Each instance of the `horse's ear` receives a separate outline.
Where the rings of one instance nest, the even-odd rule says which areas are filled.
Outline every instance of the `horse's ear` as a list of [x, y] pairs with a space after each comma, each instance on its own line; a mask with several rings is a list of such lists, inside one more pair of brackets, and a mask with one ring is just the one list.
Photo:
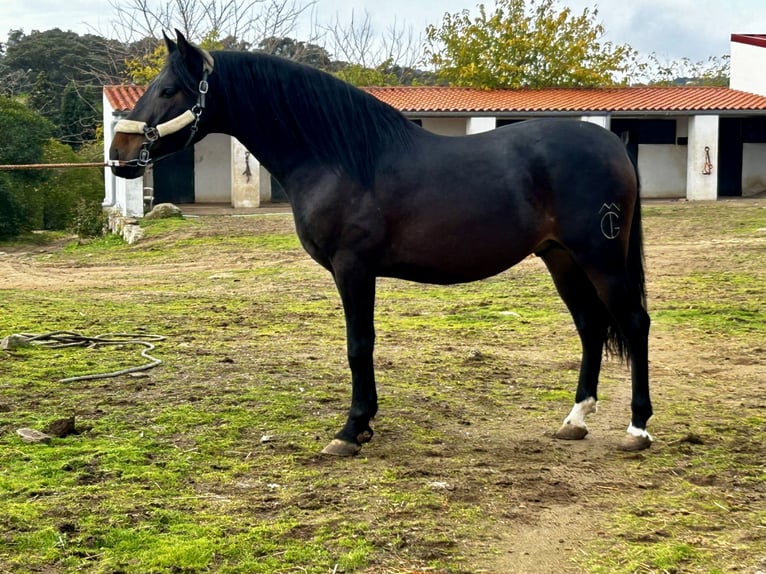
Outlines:
[[163, 30], [163, 34], [168, 54], [172, 54], [177, 48], [177, 46], [175, 42], [167, 36], [167, 35]]
[[180, 31], [176, 29], [177, 41], [177, 46], [186, 64], [188, 69], [193, 70], [201, 68], [212, 74], [214, 63], [212, 57], [207, 51], [194, 45], [189, 42]]
[[176, 28], [175, 30], [176, 36], [176, 40], [179, 47], [182, 51], [186, 47], [190, 47], [190, 44], [181, 31]]
[[176, 29], [177, 45], [180, 52], [186, 62], [191, 63], [198, 59], [198, 51], [185, 37], [182, 32]]

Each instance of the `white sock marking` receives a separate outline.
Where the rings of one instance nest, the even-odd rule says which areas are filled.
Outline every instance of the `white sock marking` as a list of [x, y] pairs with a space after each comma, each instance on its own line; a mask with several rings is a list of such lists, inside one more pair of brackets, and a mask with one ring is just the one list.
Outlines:
[[627, 430], [627, 434], [637, 437], [642, 438], [647, 438], [652, 443], [653, 439], [649, 433], [645, 429], [641, 429], [633, 426], [631, 422]]
[[581, 428], [587, 428], [585, 421], [585, 417], [589, 414], [597, 412], [597, 402], [592, 396], [582, 401], [575, 404], [569, 414], [564, 421], [564, 424], [572, 425]]

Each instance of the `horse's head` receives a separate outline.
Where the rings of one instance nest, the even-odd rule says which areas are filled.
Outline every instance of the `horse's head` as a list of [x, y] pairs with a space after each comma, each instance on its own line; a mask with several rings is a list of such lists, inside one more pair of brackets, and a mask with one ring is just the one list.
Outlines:
[[159, 75], [153, 80], [126, 119], [117, 122], [110, 150], [110, 160], [121, 162], [119, 166], [112, 166], [113, 173], [119, 177], [136, 178], [143, 174], [146, 166], [159, 158], [176, 152], [193, 143], [205, 135], [200, 128], [200, 121], [204, 111], [208, 76], [213, 70], [213, 60], [209, 53], [189, 43], [180, 32], [176, 31], [178, 40], [174, 42], [165, 35], [165, 40], [168, 51], [168, 60]]

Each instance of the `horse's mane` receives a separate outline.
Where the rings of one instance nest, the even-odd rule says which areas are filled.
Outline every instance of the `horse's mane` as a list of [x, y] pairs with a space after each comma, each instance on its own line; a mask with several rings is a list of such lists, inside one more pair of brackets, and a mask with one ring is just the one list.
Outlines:
[[[250, 117], [239, 117], [239, 121], [252, 121], [253, 130], [263, 131], [264, 137], [283, 139], [290, 142], [290, 148], [333, 169], [341, 171], [365, 185], [372, 185], [377, 158], [391, 146], [405, 147], [410, 143], [413, 133], [413, 124], [397, 110], [372, 96], [322, 71], [278, 57], [260, 53], [217, 51], [212, 53], [215, 63], [215, 73], [226, 83], [225, 95], [228, 108]], [[198, 79], [188, 78], [188, 71], [173, 69], [175, 75], [185, 75], [195, 91]], [[221, 94], [210, 93], [210, 97], [220, 98]]]

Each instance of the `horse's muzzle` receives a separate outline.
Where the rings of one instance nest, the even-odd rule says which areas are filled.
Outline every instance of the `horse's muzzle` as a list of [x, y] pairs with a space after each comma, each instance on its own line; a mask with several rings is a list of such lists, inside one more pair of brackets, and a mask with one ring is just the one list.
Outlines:
[[111, 145], [109, 154], [110, 160], [114, 161], [125, 162], [127, 165], [111, 166], [112, 172], [115, 176], [127, 179], [134, 179], [142, 176], [145, 171], [145, 166], [137, 164], [137, 159], [139, 155], [143, 141], [143, 137], [139, 136], [117, 133]]

